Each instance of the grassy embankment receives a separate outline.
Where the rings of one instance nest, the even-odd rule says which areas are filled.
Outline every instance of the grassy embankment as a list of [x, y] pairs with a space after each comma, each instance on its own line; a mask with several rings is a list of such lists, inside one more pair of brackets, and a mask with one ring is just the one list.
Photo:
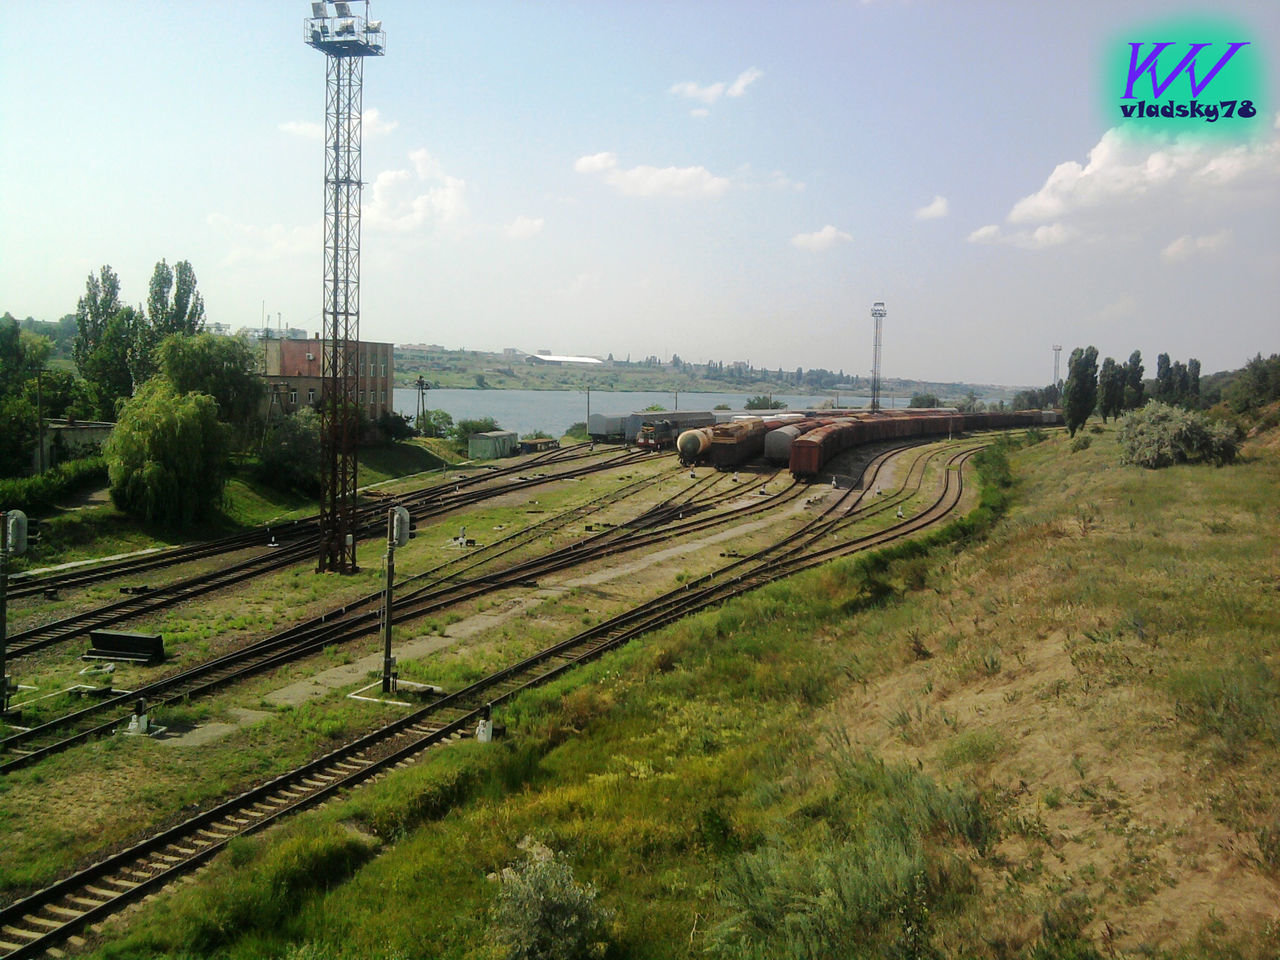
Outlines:
[[1155, 473], [1120, 467], [1110, 428], [1074, 455], [1062, 437], [1011, 454], [1015, 504], [984, 542], [834, 564], [673, 626], [513, 705], [504, 716], [513, 736], [500, 746], [460, 745], [264, 838], [241, 841], [194, 885], [143, 911], [104, 956], [195, 955], [325, 957], [496, 956], [487, 939], [495, 871], [523, 857], [516, 845], [529, 836], [564, 854], [613, 911], [614, 956], [719, 956], [1272, 957], [1280, 950], [1280, 749], [1277, 664], [1280, 439], [1256, 440], [1233, 468], [1177, 467]]

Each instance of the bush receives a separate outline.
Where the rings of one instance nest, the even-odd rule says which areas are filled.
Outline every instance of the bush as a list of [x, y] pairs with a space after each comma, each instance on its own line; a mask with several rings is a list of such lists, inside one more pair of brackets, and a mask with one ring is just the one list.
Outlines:
[[1122, 449], [1122, 462], [1155, 469], [1179, 463], [1204, 461], [1220, 465], [1232, 462], [1237, 452], [1239, 439], [1235, 427], [1226, 422], [1211, 420], [1203, 414], [1185, 410], [1152, 400], [1144, 407], [1125, 416], [1122, 421], [1118, 436]]
[[586, 421], [572, 423], [565, 431], [565, 435], [577, 439], [585, 440], [589, 437]]
[[502, 948], [507, 960], [572, 960], [603, 956], [607, 949], [609, 912], [596, 903], [597, 892], [594, 885], [576, 882], [569, 863], [563, 857], [525, 841], [533, 851], [523, 864], [504, 869], [499, 877], [501, 885], [493, 911], [493, 938]]
[[321, 489], [321, 451], [320, 416], [307, 407], [294, 414], [274, 422], [268, 430], [255, 474], [260, 481], [282, 491], [296, 490], [306, 495], [317, 495]]
[[7, 510], [22, 510], [27, 513], [50, 509], [61, 498], [73, 490], [95, 483], [105, 482], [107, 475], [106, 463], [102, 457], [96, 456], [81, 459], [66, 461], [37, 476], [13, 479], [0, 480], [0, 505]]
[[1091, 445], [1091, 437], [1085, 434], [1080, 434], [1073, 439], [1070, 444], [1070, 448], [1073, 453], [1082, 451], [1088, 449]]

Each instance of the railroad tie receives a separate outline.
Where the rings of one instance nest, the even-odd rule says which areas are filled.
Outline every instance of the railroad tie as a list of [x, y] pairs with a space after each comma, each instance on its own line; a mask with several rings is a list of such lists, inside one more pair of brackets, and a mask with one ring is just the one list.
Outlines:
[[29, 914], [22, 917], [22, 922], [26, 924], [31, 925], [49, 930], [57, 929], [64, 925], [62, 921], [58, 921], [42, 917], [36, 914]]
[[91, 885], [86, 885], [83, 889], [94, 896], [102, 898], [104, 902], [112, 900], [120, 895], [120, 891], [113, 891], [107, 890]]
[[[0, 927], [0, 933], [7, 937], [12, 937], [27, 942], [38, 939], [42, 934], [8, 925]], [[14, 945], [15, 949], [19, 945]]]
[[69, 901], [91, 909], [101, 906], [103, 901], [99, 900], [92, 900], [87, 898], [74, 895], [69, 895], [65, 898]]
[[83, 916], [86, 911], [50, 904], [45, 907], [48, 911], [61, 917], [72, 919], [77, 919]]

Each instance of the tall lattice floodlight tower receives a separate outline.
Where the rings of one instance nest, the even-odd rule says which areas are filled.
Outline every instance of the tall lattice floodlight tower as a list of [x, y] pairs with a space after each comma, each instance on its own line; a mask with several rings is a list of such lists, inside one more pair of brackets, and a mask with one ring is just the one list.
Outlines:
[[1062, 345], [1054, 344], [1052, 347], [1054, 354], [1054, 366], [1053, 385], [1056, 387], [1059, 382], [1059, 369], [1060, 353], [1062, 349]]
[[324, 269], [321, 414], [323, 489], [320, 513], [321, 545], [318, 569], [347, 573], [356, 572], [356, 515], [360, 285], [361, 131], [363, 58], [385, 53], [385, 35], [380, 21], [369, 19], [367, 0], [362, 15], [352, 11], [352, 2], [333, 2], [334, 16], [330, 16], [328, 2], [311, 2], [312, 16], [304, 21], [304, 40], [326, 55], [326, 105]]
[[874, 340], [872, 378], [872, 389], [871, 408], [872, 412], [878, 412], [881, 408], [880, 400], [881, 384], [881, 359], [882, 323], [887, 314], [884, 302], [877, 301], [873, 303], [871, 314], [874, 320]]

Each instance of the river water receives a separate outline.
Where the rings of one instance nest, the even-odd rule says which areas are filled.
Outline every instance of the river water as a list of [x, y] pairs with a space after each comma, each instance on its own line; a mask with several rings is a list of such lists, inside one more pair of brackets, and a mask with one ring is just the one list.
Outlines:
[[[518, 431], [521, 435], [541, 430], [559, 438], [572, 423], [587, 420], [588, 398], [585, 391], [561, 390], [513, 390], [435, 389], [426, 393], [425, 401], [428, 408], [446, 410], [456, 420], [492, 417], [502, 429]], [[699, 392], [674, 394], [670, 392], [614, 392], [593, 390], [590, 395], [590, 413], [627, 414], [657, 404], [668, 410], [710, 410], [720, 403], [737, 410], [754, 394], [713, 393]], [[837, 398], [832, 393], [823, 395], [773, 394], [774, 398], [783, 402], [791, 409], [814, 407]], [[397, 412], [413, 417], [417, 409], [417, 390], [410, 388], [395, 388], [394, 403]], [[869, 405], [869, 397], [840, 393], [838, 402], [845, 406]], [[898, 397], [896, 405], [905, 406], [908, 398]]]

